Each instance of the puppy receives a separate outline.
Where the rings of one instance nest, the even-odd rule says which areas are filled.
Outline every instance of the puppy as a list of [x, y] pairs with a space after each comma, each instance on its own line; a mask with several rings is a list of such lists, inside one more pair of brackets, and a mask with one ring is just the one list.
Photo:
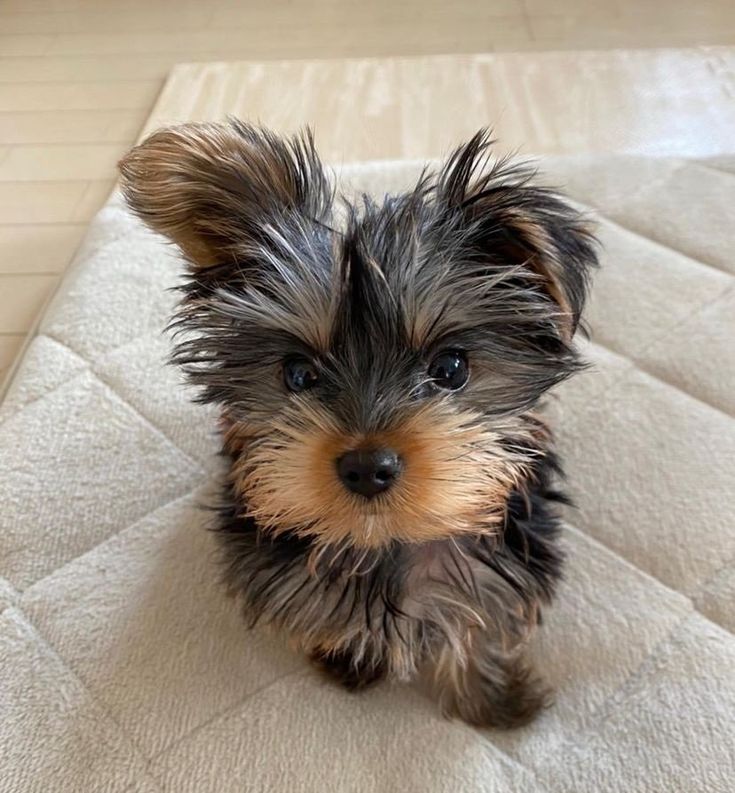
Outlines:
[[310, 658], [350, 689], [384, 678], [426, 680], [446, 713], [478, 725], [512, 726], [527, 722], [548, 700], [548, 692], [525, 659], [526, 644], [558, 582], [562, 561], [557, 542], [558, 465], [549, 428], [534, 410], [543, 394], [582, 367], [572, 344], [596, 258], [594, 241], [580, 216], [551, 191], [534, 185], [527, 167], [489, 159], [489, 137], [482, 131], [404, 194], [338, 203], [309, 133], [286, 139], [233, 119], [224, 124], [189, 124], [155, 133], [121, 161], [122, 187], [129, 206], [147, 224], [176, 243], [188, 263], [184, 295], [173, 323], [178, 335], [173, 359], [200, 390], [199, 399], [221, 407], [224, 448], [230, 463], [217, 529], [229, 587], [242, 598], [251, 623], [262, 621], [286, 631]]

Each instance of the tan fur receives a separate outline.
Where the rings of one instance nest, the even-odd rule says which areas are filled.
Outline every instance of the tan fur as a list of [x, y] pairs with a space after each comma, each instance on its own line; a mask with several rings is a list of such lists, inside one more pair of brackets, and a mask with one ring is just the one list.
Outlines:
[[555, 301], [559, 308], [559, 326], [562, 336], [566, 341], [570, 341], [574, 333], [574, 315], [566, 293], [560, 282], [560, 275], [564, 270], [564, 265], [558, 261], [553, 252], [554, 248], [548, 235], [542, 226], [526, 213], [518, 210], [509, 214], [508, 221], [509, 225], [519, 233], [521, 239], [527, 241], [537, 253], [528, 258], [526, 265], [542, 279], [545, 288], [551, 298]]
[[[269, 142], [278, 140], [234, 122], [224, 124], [210, 123], [189, 123], [158, 131], [128, 153], [119, 163], [122, 190], [129, 205], [151, 228], [169, 237], [196, 268], [206, 268], [231, 260], [234, 246], [239, 246], [244, 242], [242, 224], [248, 201], [259, 195], [271, 205], [284, 209], [294, 208], [300, 198], [291, 163]], [[311, 146], [308, 138], [300, 145]]]
[[428, 683], [445, 715], [458, 717], [470, 724], [481, 726], [516, 727], [530, 722], [541, 708], [549, 707], [552, 700], [551, 692], [534, 674], [525, 656], [525, 648], [521, 645], [505, 655], [490, 646], [481, 632], [474, 632], [475, 645], [466, 657], [458, 656], [449, 645], [444, 645], [425, 671], [428, 677]]
[[[159, 131], [147, 139], [144, 146], [136, 147], [119, 162], [123, 189], [127, 200], [137, 213], [157, 231], [166, 235], [178, 245], [190, 261], [201, 267], [207, 267], [218, 263], [222, 255], [218, 245], [209, 243], [200, 233], [198, 211], [207, 198], [207, 194], [211, 187], [206, 177], [228, 159], [236, 163], [243, 155], [243, 140], [225, 125], [190, 124]], [[257, 151], [251, 151], [252, 156], [257, 156]]]
[[[500, 446], [501, 432], [488, 430], [473, 414], [460, 412], [444, 404], [420, 408], [398, 428], [371, 435], [347, 434], [339, 430], [328, 413], [304, 398], [294, 409], [293, 421], [281, 421], [269, 435], [250, 441], [246, 428], [230, 429], [229, 438], [237, 434], [240, 444], [247, 447], [232, 469], [237, 491], [260, 526], [276, 534], [289, 528], [325, 543], [347, 543], [363, 547], [379, 547], [394, 541], [425, 542], [479, 529], [490, 530], [504, 519], [508, 493], [526, 477], [529, 460]], [[347, 491], [337, 477], [336, 460], [350, 448], [391, 447], [404, 459], [404, 471], [391, 491], [369, 502]], [[516, 420], [515, 433], [519, 440], [534, 441], [534, 425]]]

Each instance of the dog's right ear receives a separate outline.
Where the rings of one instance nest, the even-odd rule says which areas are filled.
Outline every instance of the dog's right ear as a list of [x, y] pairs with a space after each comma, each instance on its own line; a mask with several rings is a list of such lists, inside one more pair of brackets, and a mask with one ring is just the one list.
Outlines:
[[156, 132], [126, 155], [119, 164], [122, 190], [128, 205], [152, 229], [165, 235], [177, 245], [196, 271], [234, 262], [245, 268], [252, 251], [267, 243], [268, 234], [282, 222], [294, 219], [321, 222], [328, 216], [332, 201], [332, 193], [309, 132], [284, 140], [265, 130], [232, 119], [225, 123], [191, 123]]
[[576, 331], [587, 295], [591, 271], [597, 266], [597, 244], [590, 228], [582, 215], [553, 190], [533, 185], [533, 171], [523, 164], [505, 160], [489, 162], [488, 155], [492, 142], [486, 130], [481, 130], [466, 144], [455, 151], [439, 175], [438, 198], [446, 208], [460, 215], [466, 239], [472, 239], [478, 257], [491, 257], [516, 269], [527, 294], [536, 293], [540, 299], [535, 314], [554, 335], [568, 345]]

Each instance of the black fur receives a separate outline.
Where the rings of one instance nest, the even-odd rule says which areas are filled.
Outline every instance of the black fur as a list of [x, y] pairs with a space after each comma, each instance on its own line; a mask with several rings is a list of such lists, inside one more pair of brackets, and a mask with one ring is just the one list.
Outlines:
[[[253, 519], [245, 516], [231, 485], [226, 486], [218, 523], [215, 528], [223, 548], [226, 571], [225, 579], [232, 591], [243, 598], [245, 613], [252, 627], [262, 621], [281, 629], [293, 630], [307, 612], [309, 604], [318, 604], [320, 630], [344, 635], [355, 625], [375, 636], [374, 645], [357, 658], [347, 649], [312, 654], [322, 668], [332, 672], [349, 689], [358, 689], [376, 681], [390, 670], [383, 660], [383, 647], [397, 642], [421, 647], [421, 653], [412, 659], [419, 668], [446, 638], [430, 617], [418, 618], [403, 610], [400, 605], [415, 594], [407, 583], [415, 565], [422, 563], [411, 546], [399, 542], [364, 556], [353, 549], [323, 558], [314, 574], [307, 573], [311, 556], [317, 548], [314, 541], [289, 532], [275, 536], [261, 530]], [[495, 596], [499, 581], [516, 595], [500, 605], [512, 612], [520, 603], [532, 609], [536, 602], [550, 603], [561, 575], [563, 558], [556, 541], [561, 527], [554, 505], [568, 500], [553, 484], [560, 474], [559, 462], [552, 453], [538, 461], [534, 474], [534, 484], [529, 490], [511, 492], [505, 524], [497, 536], [481, 534], [439, 543], [446, 580], [458, 600], [481, 603]], [[524, 625], [511, 625], [513, 614], [495, 614], [503, 632], [523, 632]], [[278, 595], [285, 583], [301, 578], [286, 598]], [[344, 576], [345, 569], [355, 569], [354, 574]], [[428, 578], [419, 585], [432, 583]]]
[[[525, 722], [549, 698], [524, 661], [524, 646], [561, 574], [556, 503], [565, 500], [554, 484], [561, 474], [548, 430], [533, 411], [542, 395], [583, 367], [573, 343], [596, 258], [593, 239], [582, 217], [550, 189], [537, 185], [528, 166], [489, 158], [490, 139], [483, 131], [457, 150], [437, 172], [427, 172], [404, 194], [346, 202], [343, 222], [337, 220], [334, 194], [308, 134], [285, 141], [235, 119], [224, 125], [191, 125], [158, 132], [121, 163], [123, 189], [130, 205], [148, 224], [177, 243], [190, 264], [174, 326], [178, 341], [172, 358], [199, 389], [199, 400], [222, 406], [225, 445], [232, 463], [218, 528], [229, 587], [243, 599], [250, 622], [264, 621], [288, 631], [320, 667], [354, 689], [387, 675], [407, 679], [424, 674], [436, 688], [444, 710], [474, 723], [508, 725]], [[368, 506], [341, 487], [335, 472], [335, 457], [354, 444], [397, 443], [405, 464], [396, 485]], [[444, 392], [428, 374], [433, 357], [446, 350], [460, 350], [469, 363], [470, 379], [462, 390]], [[311, 360], [315, 387], [297, 395], [284, 386], [283, 364], [295, 355]]]

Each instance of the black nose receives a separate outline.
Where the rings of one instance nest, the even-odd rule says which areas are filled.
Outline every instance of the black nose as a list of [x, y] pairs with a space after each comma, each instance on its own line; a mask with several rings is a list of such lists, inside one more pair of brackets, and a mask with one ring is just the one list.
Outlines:
[[379, 449], [375, 450], [355, 449], [346, 453], [337, 460], [337, 468], [339, 476], [344, 485], [351, 491], [367, 498], [371, 498], [389, 489], [394, 483], [400, 473], [402, 466], [401, 460], [397, 453], [390, 449]]

